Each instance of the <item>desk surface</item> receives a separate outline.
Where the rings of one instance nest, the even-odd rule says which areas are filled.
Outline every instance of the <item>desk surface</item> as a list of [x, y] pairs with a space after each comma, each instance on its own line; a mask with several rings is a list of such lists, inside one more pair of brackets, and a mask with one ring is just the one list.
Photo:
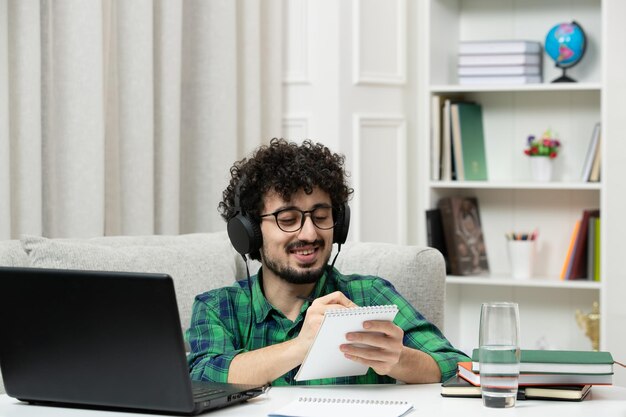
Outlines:
[[[440, 384], [421, 385], [349, 386], [319, 387], [287, 387], [273, 388], [266, 394], [240, 405], [233, 406], [205, 414], [207, 417], [242, 416], [266, 416], [299, 396], [329, 395], [347, 397], [365, 395], [371, 399], [394, 399], [410, 401], [414, 406], [414, 411], [408, 416], [452, 416], [456, 417], [487, 416], [522, 416], [534, 416], [545, 415], [574, 417], [603, 416], [601, 417], [626, 416], [626, 388], [595, 386], [586, 400], [582, 402], [548, 401], [529, 400], [525, 401], [518, 401], [515, 409], [503, 410], [484, 408], [480, 399], [474, 398], [445, 398], [440, 396]], [[36, 406], [26, 404], [5, 395], [0, 395], [0, 416], [5, 417], [105, 417], [135, 417], [149, 414], [129, 413]]]

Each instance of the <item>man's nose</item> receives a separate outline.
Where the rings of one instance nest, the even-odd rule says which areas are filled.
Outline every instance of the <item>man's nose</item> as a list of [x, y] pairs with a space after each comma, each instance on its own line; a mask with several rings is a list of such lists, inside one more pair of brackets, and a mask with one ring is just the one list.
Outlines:
[[303, 223], [302, 227], [299, 232], [299, 236], [301, 240], [308, 241], [317, 239], [317, 229], [313, 222], [311, 217], [311, 213], [307, 213], [303, 219]]

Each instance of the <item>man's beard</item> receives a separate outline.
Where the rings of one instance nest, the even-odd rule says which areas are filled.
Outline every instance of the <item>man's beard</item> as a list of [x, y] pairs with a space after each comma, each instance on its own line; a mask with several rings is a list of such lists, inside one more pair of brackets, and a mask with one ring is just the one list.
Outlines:
[[[261, 253], [263, 264], [272, 272], [285, 281], [291, 284], [308, 284], [317, 282], [323, 274], [330, 258], [330, 252], [327, 256], [321, 267], [317, 268], [308, 268], [307, 264], [302, 266], [307, 269], [300, 272], [286, 265], [281, 265], [279, 261], [269, 258], [266, 254], [265, 248], [261, 248]], [[288, 254], [291, 250], [310, 243], [298, 242], [294, 242], [286, 247], [286, 251]], [[320, 240], [313, 242], [318, 245], [318, 250], [322, 251], [324, 248], [324, 241]]]

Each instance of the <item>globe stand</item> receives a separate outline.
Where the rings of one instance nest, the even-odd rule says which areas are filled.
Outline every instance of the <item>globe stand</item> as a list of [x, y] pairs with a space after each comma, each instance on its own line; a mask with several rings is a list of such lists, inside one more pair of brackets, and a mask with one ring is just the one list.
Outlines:
[[562, 75], [559, 77], [553, 80], [552, 83], [571, 82], [577, 82], [577, 81], [566, 75], [566, 68], [561, 68], [562, 70]]

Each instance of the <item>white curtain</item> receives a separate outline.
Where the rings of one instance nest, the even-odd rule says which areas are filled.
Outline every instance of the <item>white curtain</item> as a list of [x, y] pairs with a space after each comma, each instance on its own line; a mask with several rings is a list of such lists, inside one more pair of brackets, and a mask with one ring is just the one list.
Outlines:
[[282, 9], [281, 0], [0, 0], [0, 239], [16, 238], [25, 233], [56, 237], [82, 237], [123, 234], [170, 234], [222, 230], [225, 226], [216, 209], [232, 163], [272, 137], [281, 135], [281, 59]]

